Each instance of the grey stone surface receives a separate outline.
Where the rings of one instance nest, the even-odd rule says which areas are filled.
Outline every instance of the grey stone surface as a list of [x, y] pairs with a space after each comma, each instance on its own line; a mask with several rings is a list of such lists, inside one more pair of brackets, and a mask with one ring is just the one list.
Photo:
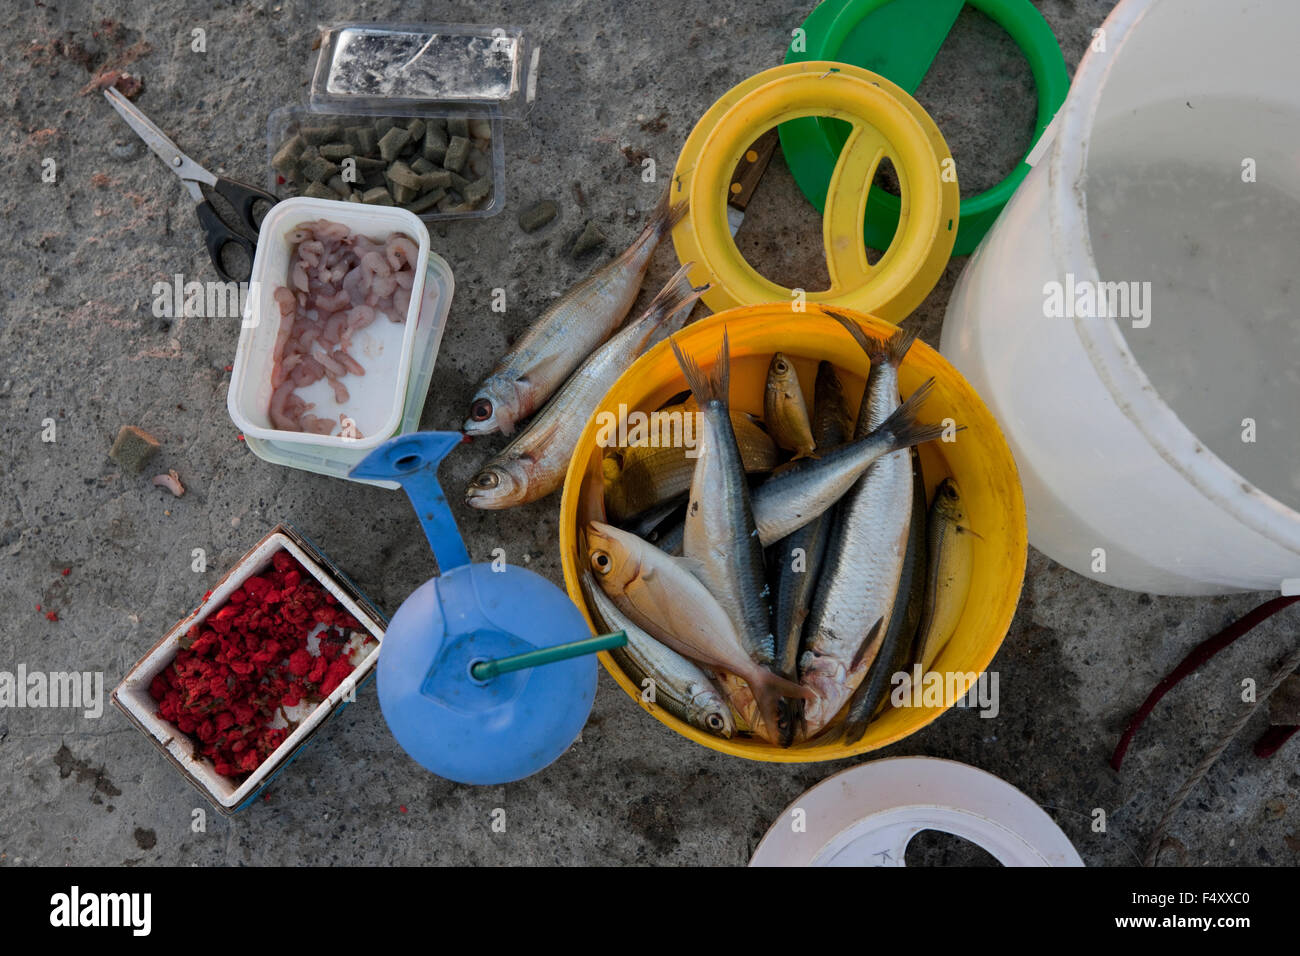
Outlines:
[[[315, 24], [350, 18], [523, 24], [543, 45], [539, 101], [527, 124], [506, 126], [507, 205], [497, 218], [433, 227], [433, 247], [452, 264], [458, 287], [422, 425], [457, 428], [475, 385], [513, 334], [593, 265], [568, 258], [564, 244], [590, 219], [611, 238], [599, 262], [633, 238], [659, 187], [642, 184], [637, 156], [644, 151], [665, 175], [695, 120], [713, 100], [747, 75], [778, 63], [804, 7], [762, 0], [486, 4], [274, 3], [218, 5], [182, 0], [126, 6], [70, 0], [13, 16], [0, 61], [0, 145], [11, 188], [4, 194], [0, 347], [0, 668], [104, 670], [109, 686], [268, 528], [287, 520], [312, 537], [391, 613], [436, 567], [402, 496], [265, 464], [238, 441], [224, 404], [238, 321], [152, 316], [154, 281], [213, 277], [186, 193], [96, 94], [80, 94], [96, 69], [144, 40], [152, 49], [127, 67], [147, 84], [139, 103], [185, 149], [220, 172], [262, 183], [268, 110], [304, 99]], [[805, 789], [858, 761], [794, 766], [749, 763], [697, 748], [647, 716], [603, 674], [591, 720], [573, 750], [532, 779], [502, 787], [470, 788], [431, 777], [406, 758], [387, 734], [372, 687], [325, 729], [254, 808], [191, 833], [191, 809], [207, 805], [116, 710], [92, 721], [66, 710], [0, 710], [0, 864], [744, 863], [769, 825]], [[1259, 595], [1174, 600], [1107, 589], [1032, 553], [1018, 615], [993, 666], [1000, 673], [1001, 711], [996, 720], [957, 710], [877, 756], [925, 754], [965, 761], [1003, 776], [1046, 807], [1092, 865], [1134, 863], [1171, 793], [1236, 711], [1243, 677], [1261, 682], [1295, 639], [1295, 609], [1271, 621], [1172, 693], [1140, 734], [1121, 775], [1105, 763], [1129, 712], [1190, 647], [1260, 601]], [[996, 182], [1025, 149], [1033, 122], [1032, 85], [1022, 59], [996, 26], [968, 10], [918, 95], [949, 137], [966, 194]], [[1174, 821], [1175, 858], [1194, 864], [1295, 864], [1300, 857], [1295, 741], [1269, 762], [1249, 752], [1268, 717], [1260, 712]], [[759, 191], [740, 239], [747, 256], [776, 281], [815, 286], [821, 258], [819, 225], [778, 158]], [[473, 555], [494, 549], [558, 582], [557, 498], [505, 513], [456, 512]], [[120, 424], [138, 424], [163, 440], [157, 469], [175, 468], [189, 491], [183, 499], [119, 471], [106, 455]], [[1039, 3], [1073, 68], [1111, 0], [1045, 0]], [[457, 491], [501, 440], [494, 437], [460, 449], [442, 468], [446, 486]], [[934, 344], [953, 282], [966, 262], [956, 259], [916, 317]], [[544, 197], [559, 202], [559, 227], [525, 236], [516, 216]], [[917, 852], [921, 862], [974, 861], [970, 852], [929, 840]], [[646, 283], [656, 289], [676, 264], [662, 248]], [[508, 313], [490, 311], [492, 288], [507, 289]], [[208, 551], [208, 573], [189, 570], [194, 547]], [[45, 157], [59, 165], [56, 185], [39, 179]], [[190, 52], [193, 29], [206, 30], [207, 53]], [[492, 809], [506, 809], [506, 832], [491, 832]], [[41, 442], [43, 419], [56, 420], [57, 442]], [[1106, 832], [1092, 831], [1094, 807], [1106, 811]]]

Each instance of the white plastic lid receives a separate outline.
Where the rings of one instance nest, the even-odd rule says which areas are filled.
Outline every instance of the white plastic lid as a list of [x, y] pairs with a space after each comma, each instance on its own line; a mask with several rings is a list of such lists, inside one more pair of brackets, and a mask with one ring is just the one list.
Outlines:
[[916, 834], [926, 829], [954, 834], [980, 846], [1005, 866], [1084, 866], [1083, 861], [1067, 837], [1046, 812], [1022, 792], [996, 776], [959, 762], [925, 757], [899, 757], [870, 762], [835, 775], [798, 797], [771, 827], [751, 857], [750, 866], [904, 866], [907, 846]]

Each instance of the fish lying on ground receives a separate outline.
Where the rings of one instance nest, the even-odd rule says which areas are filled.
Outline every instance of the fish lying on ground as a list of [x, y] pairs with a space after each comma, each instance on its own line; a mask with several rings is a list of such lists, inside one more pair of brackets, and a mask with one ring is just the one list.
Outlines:
[[756, 699], [762, 719], [768, 727], [776, 728], [778, 700], [783, 696], [810, 697], [812, 692], [783, 678], [751, 660], [743, 637], [726, 611], [696, 575], [689, 560], [672, 557], [634, 535], [599, 521], [590, 521], [586, 529], [588, 563], [602, 589], [631, 620], [654, 637], [699, 664], [743, 678]]
[[[645, 512], [686, 494], [689, 490], [696, 460], [681, 441], [662, 444], [658, 447], [638, 446], [615, 449], [605, 457], [607, 506], [612, 519], [623, 525]], [[771, 471], [777, 464], [777, 450], [773, 439], [748, 414], [732, 410], [731, 419], [746, 473], [752, 474]], [[654, 414], [692, 415], [699, 410], [683, 404], [665, 408]]]
[[954, 479], [946, 478], [937, 489], [928, 520], [928, 560], [925, 594], [918, 634], [916, 659], [927, 672], [952, 635], [962, 614], [969, 592], [973, 567], [974, 532], [969, 528], [960, 492]]
[[[873, 662], [887, 632], [906, 554], [912, 507], [913, 482], [909, 452], [898, 449], [874, 461], [842, 501], [808, 623], [807, 648], [800, 663], [801, 683], [816, 693], [803, 707], [803, 738], [814, 737], [827, 727], [857, 688]], [[861, 439], [886, 422], [899, 408], [898, 367], [914, 339], [916, 333], [899, 331], [887, 343], [867, 337], [852, 320], [835, 315], [870, 356], [871, 368], [855, 428], [855, 438]]]
[[807, 408], [802, 393], [798, 376], [794, 366], [782, 352], [773, 354], [768, 370], [764, 394], [764, 419], [776, 443], [781, 447], [794, 453], [795, 460], [812, 455], [816, 447]]
[[560, 487], [581, 433], [605, 393], [642, 351], [665, 334], [674, 331], [684, 322], [696, 300], [708, 288], [692, 289], [686, 276], [693, 263], [685, 264], [651, 302], [645, 313], [592, 353], [523, 432], [471, 480], [465, 498], [470, 506], [481, 509], [499, 509], [536, 501]]
[[569, 290], [563, 297], [547, 309], [511, 347], [477, 389], [463, 430], [470, 435], [486, 435], [500, 430], [509, 436], [517, 423], [542, 406], [576, 367], [616, 330], [634, 304], [655, 248], [686, 213], [686, 203], [671, 204], [667, 189], [641, 234], [622, 254]]
[[683, 556], [699, 564], [699, 576], [739, 629], [751, 659], [762, 666], [773, 663], [774, 641], [771, 624], [770, 591], [766, 583], [763, 550], [756, 533], [745, 472], [729, 414], [730, 356], [728, 334], [724, 327], [721, 348], [712, 369], [706, 374], [692, 357], [684, 354], [673, 339], [669, 341], [687, 382], [700, 407], [701, 431], [684, 527]]
[[[797, 681], [804, 626], [824, 557], [834, 513], [833, 506], [770, 547], [768, 558], [775, 596], [774, 619], [775, 651], [775, 669], [786, 678]], [[846, 417], [840, 384], [829, 362], [821, 362], [818, 369], [814, 397], [813, 424], [816, 447], [824, 452], [842, 444], [847, 436]], [[780, 745], [788, 747], [793, 741], [798, 714], [786, 712], [786, 707], [798, 705], [795, 701], [783, 700], [783, 711], [779, 719]]]
[[844, 724], [843, 739], [846, 744], [856, 744], [864, 735], [873, 717], [889, 692], [894, 675], [905, 669], [915, 650], [914, 643], [922, 611], [925, 581], [926, 557], [926, 526], [925, 485], [920, 458], [915, 447], [910, 450], [913, 481], [913, 508], [909, 525], [907, 548], [902, 567], [898, 591], [889, 616], [889, 624], [875, 660], [851, 699]]
[[590, 570], [584, 569], [582, 573], [583, 590], [606, 632], [623, 631], [627, 635], [628, 645], [610, 652], [625, 674], [644, 691], [647, 678], [653, 682], [653, 702], [687, 723], [701, 730], [727, 738], [735, 733], [735, 723], [727, 702], [702, 669], [686, 658], [647, 633], [622, 612], [597, 584]]

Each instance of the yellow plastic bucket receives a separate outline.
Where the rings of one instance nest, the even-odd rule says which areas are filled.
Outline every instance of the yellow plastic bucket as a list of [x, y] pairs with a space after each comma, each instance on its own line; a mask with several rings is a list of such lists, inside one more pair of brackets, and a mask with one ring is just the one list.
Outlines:
[[[962, 694], [992, 660], [1011, 623], [1022, 586], [1027, 554], [1026, 512], [1016, 466], [997, 423], [974, 390], [937, 351], [918, 341], [911, 349], [899, 372], [904, 396], [933, 376], [935, 391], [922, 408], [921, 420], [935, 422], [950, 417], [965, 427], [952, 442], [932, 442], [920, 448], [929, 497], [942, 479], [952, 475], [958, 482], [973, 531], [975, 565], [969, 595], [956, 631], [932, 669], [966, 675], [957, 687]], [[687, 327], [675, 337], [682, 349], [710, 368], [726, 328], [731, 348], [731, 398], [733, 408], [761, 415], [766, 374], [771, 355], [778, 350], [793, 360], [809, 399], [818, 361], [828, 360], [838, 368], [849, 408], [857, 408], [869, 362], [841, 325], [813, 308], [799, 315], [782, 303], [730, 309]], [[695, 729], [642, 697], [640, 688], [620, 670], [610, 655], [602, 652], [600, 661], [621, 687], [649, 713], [685, 737], [717, 751], [756, 760], [793, 763], [832, 760], [864, 753], [898, 741], [933, 721], [946, 706], [889, 707], [853, 746], [832, 743], [780, 748], [757, 739], [723, 739]], [[561, 506], [560, 535], [563, 569], [568, 593], [597, 631], [579, 583], [586, 557], [578, 553], [583, 487], [590, 470], [599, 468], [604, 450], [596, 444], [597, 417], [593, 415], [580, 439], [567, 473]], [[687, 386], [668, 343], [664, 341], [642, 356], [610, 389], [596, 412], [653, 411]], [[852, 313], [868, 333], [886, 337], [895, 327], [875, 317]]]

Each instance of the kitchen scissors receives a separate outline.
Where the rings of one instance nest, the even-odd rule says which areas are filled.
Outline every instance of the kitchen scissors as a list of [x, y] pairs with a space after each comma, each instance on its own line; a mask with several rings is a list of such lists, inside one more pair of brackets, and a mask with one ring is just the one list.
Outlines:
[[[242, 281], [229, 273], [222, 262], [222, 252], [231, 244], [239, 247], [246, 255], [251, 269], [260, 222], [254, 215], [254, 206], [261, 201], [272, 206], [278, 201], [275, 196], [259, 188], [215, 175], [184, 154], [167, 136], [120, 92], [111, 87], [104, 90], [105, 97], [146, 144], [182, 181], [196, 203], [196, 211], [211, 260], [218, 274], [226, 281]], [[202, 186], [209, 187], [229, 202], [239, 217], [233, 225], [223, 220], [203, 191]]]

